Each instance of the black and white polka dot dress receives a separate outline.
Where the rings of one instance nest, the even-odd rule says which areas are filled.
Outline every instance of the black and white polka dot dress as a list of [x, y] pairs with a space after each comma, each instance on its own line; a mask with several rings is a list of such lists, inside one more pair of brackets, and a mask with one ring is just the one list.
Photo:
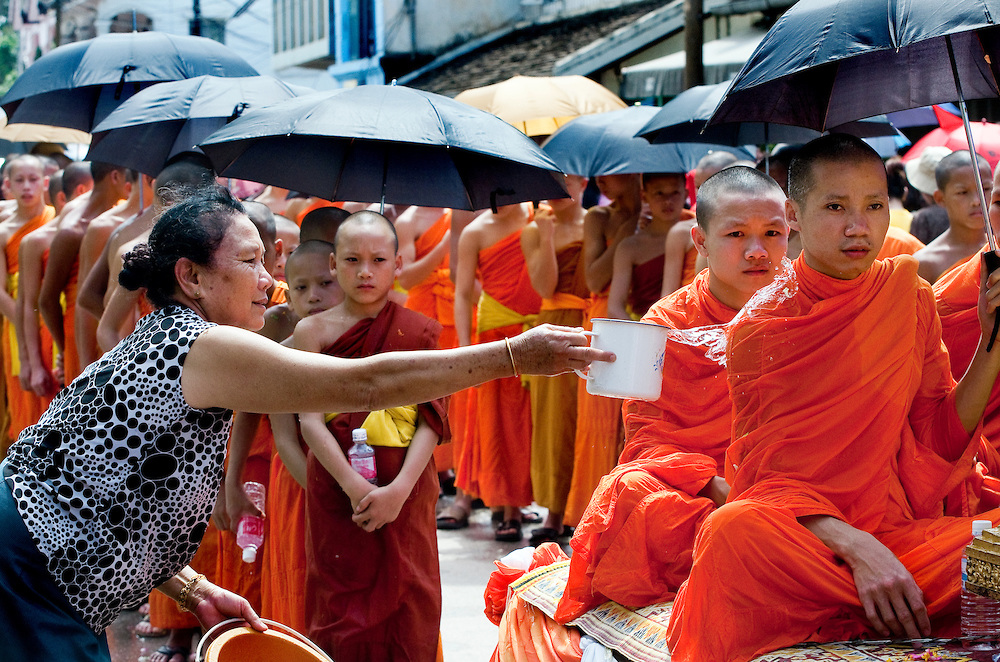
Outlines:
[[98, 633], [112, 623], [123, 609], [141, 603], [150, 591], [182, 569], [195, 553], [205, 531], [219, 488], [232, 413], [223, 409], [197, 410], [186, 405], [181, 390], [181, 369], [192, 342], [212, 324], [185, 307], [171, 306], [142, 317], [134, 333], [88, 368], [54, 400], [37, 424], [24, 430], [11, 450], [3, 473], [30, 534], [48, 561], [48, 570], [85, 621]]

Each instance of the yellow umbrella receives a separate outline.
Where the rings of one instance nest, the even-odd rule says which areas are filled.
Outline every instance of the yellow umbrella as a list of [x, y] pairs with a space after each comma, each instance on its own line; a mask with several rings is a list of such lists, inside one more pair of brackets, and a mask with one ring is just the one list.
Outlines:
[[467, 90], [457, 95], [456, 100], [493, 114], [516, 127], [528, 136], [549, 135], [562, 125], [579, 116], [625, 108], [626, 104], [617, 96], [600, 84], [580, 75], [549, 77], [517, 76], [492, 85]]
[[7, 124], [7, 118], [5, 113], [0, 112], [0, 118], [2, 122], [0, 130], [0, 140], [5, 140], [13, 142], [40, 142], [89, 144], [91, 140], [90, 133], [78, 130], [39, 124], [19, 123]]

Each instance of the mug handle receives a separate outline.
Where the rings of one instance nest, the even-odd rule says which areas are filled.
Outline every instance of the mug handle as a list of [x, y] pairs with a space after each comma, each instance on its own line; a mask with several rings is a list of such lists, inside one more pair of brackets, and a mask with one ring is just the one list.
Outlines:
[[[572, 369], [581, 379], [587, 380], [589, 375], [589, 366], [588, 368], [588, 372], [578, 369]], [[592, 331], [588, 331], [584, 330], [582, 334], [587, 336], [596, 337], [599, 335]], [[1000, 319], [1000, 316], [997, 317]]]

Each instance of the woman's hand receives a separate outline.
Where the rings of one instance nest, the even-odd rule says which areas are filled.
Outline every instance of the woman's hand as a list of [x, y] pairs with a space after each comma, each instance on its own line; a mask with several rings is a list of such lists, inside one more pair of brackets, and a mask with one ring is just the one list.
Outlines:
[[207, 629], [229, 618], [240, 618], [246, 621], [254, 629], [262, 632], [268, 629], [267, 625], [262, 621], [245, 598], [222, 588], [202, 578], [193, 592], [192, 601], [194, 605], [191, 610], [203, 627]]
[[543, 324], [509, 340], [517, 374], [556, 375], [576, 369], [584, 369], [595, 360], [612, 362], [616, 359], [614, 354], [589, 347], [588, 338], [580, 327], [574, 328]]

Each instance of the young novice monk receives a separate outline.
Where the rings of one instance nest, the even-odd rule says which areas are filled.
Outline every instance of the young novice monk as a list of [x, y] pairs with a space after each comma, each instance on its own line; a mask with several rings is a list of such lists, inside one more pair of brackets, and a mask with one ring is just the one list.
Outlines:
[[[271, 460], [266, 512], [272, 534], [266, 537], [261, 582], [261, 612], [264, 617], [280, 622], [300, 632], [305, 632], [308, 627], [305, 603], [306, 572], [305, 521], [306, 456], [293, 415], [270, 416], [277, 456]], [[332, 267], [333, 245], [322, 241], [313, 240], [301, 243], [289, 257], [285, 265], [285, 273], [289, 287], [287, 304], [298, 319], [304, 319], [329, 309], [343, 301], [343, 296]], [[292, 345], [290, 337], [284, 344]]]
[[[914, 254], [919, 263], [918, 275], [933, 284], [943, 273], [977, 253], [985, 241], [984, 216], [974, 172], [972, 158], [968, 150], [960, 150], [943, 157], [934, 170], [937, 189], [934, 193], [934, 200], [945, 209], [948, 215], [949, 228], [924, 248]], [[992, 175], [988, 162], [981, 156], [976, 154], [986, 200], [990, 199], [992, 184]]]
[[[572, 540], [573, 550], [568, 583], [556, 613], [556, 620], [566, 622], [609, 599], [633, 608], [669, 600], [689, 573], [694, 538], [706, 516], [724, 502], [729, 489], [724, 480], [724, 456], [730, 440], [731, 404], [724, 366], [706, 358], [705, 348], [668, 341], [661, 396], [655, 402], [625, 400], [624, 410], [626, 444], [618, 466], [600, 482]], [[655, 304], [642, 320], [678, 329], [726, 324], [760, 287], [772, 281], [787, 247], [787, 228], [784, 217], [784, 193], [773, 179], [751, 168], [738, 166], [723, 170], [706, 181], [698, 193], [697, 224], [691, 234], [699, 253], [707, 258], [708, 270], [697, 276], [694, 282]]]
[[642, 174], [642, 198], [649, 206], [651, 220], [631, 236], [622, 241], [615, 252], [613, 271], [607, 312], [611, 318], [630, 319], [632, 314], [640, 318], [660, 296], [663, 274], [663, 264], [666, 235], [681, 218], [686, 193], [685, 176], [679, 173], [651, 174]]
[[[584, 212], [579, 202], [588, 180], [578, 176], [568, 176], [566, 183], [570, 198], [549, 201], [550, 207], [539, 209], [534, 221], [521, 232], [521, 246], [533, 288], [543, 298], [537, 322], [580, 327], [587, 304], [587, 289], [582, 249]], [[535, 547], [546, 541], [555, 542], [563, 533], [563, 519], [574, 470], [574, 447], [576, 435], [578, 379], [574, 373], [569, 373], [552, 379], [530, 380], [532, 425], [531, 462], [532, 489], [536, 503], [549, 510], [544, 525], [532, 533], [529, 544]], [[498, 539], [506, 532], [517, 541], [521, 539], [521, 523], [519, 518], [503, 523], [496, 531]]]
[[[800, 234], [803, 252], [793, 265], [798, 291], [787, 289], [728, 330], [727, 371], [733, 406], [733, 441], [726, 455], [726, 478], [731, 490], [727, 503], [708, 515], [696, 539], [690, 576], [677, 593], [667, 636], [673, 661], [743, 662], [763, 653], [802, 641], [832, 641], [874, 636], [914, 638], [957, 634], [960, 583], [957, 574], [978, 504], [948, 498], [967, 486], [981, 445], [980, 420], [1000, 367], [1000, 351], [985, 352], [986, 342], [1000, 298], [1000, 271], [989, 275], [979, 297], [980, 339], [970, 366], [958, 383], [953, 379], [932, 292], [910, 256], [875, 261], [889, 223], [886, 173], [879, 155], [858, 138], [834, 134], [807, 143], [791, 165], [786, 217]], [[999, 520], [1000, 511], [990, 509], [982, 519]]]
[[16, 324], [19, 323], [16, 302], [18, 287], [20, 242], [28, 234], [54, 218], [54, 208], [45, 205], [44, 191], [48, 183], [41, 160], [34, 156], [25, 155], [17, 157], [8, 163], [5, 169], [4, 185], [8, 187], [17, 203], [14, 214], [0, 225], [0, 244], [5, 248], [0, 257], [0, 274], [7, 274], [6, 288], [0, 288], [0, 313], [3, 317], [3, 358], [9, 416], [8, 439], [0, 440], [0, 450], [5, 454], [9, 441], [15, 439], [25, 427], [34, 423], [41, 413], [42, 406], [39, 396], [22, 388], [19, 377], [21, 366], [17, 350]]
[[[438, 648], [441, 606], [440, 574], [437, 555], [435, 510], [438, 494], [437, 476], [431, 457], [435, 446], [447, 433], [444, 399], [428, 403], [369, 413], [300, 414], [301, 433], [308, 446], [306, 501], [308, 578], [306, 590], [308, 636], [339, 662], [370, 660], [434, 661]], [[296, 348], [344, 357], [362, 357], [381, 352], [436, 348], [440, 324], [388, 300], [402, 263], [393, 226], [380, 214], [364, 211], [352, 215], [338, 230], [335, 243], [336, 276], [346, 298], [336, 307], [301, 321], [295, 328], [294, 343]], [[371, 485], [353, 469], [347, 459], [353, 430], [365, 426], [375, 455], [378, 485]]]

